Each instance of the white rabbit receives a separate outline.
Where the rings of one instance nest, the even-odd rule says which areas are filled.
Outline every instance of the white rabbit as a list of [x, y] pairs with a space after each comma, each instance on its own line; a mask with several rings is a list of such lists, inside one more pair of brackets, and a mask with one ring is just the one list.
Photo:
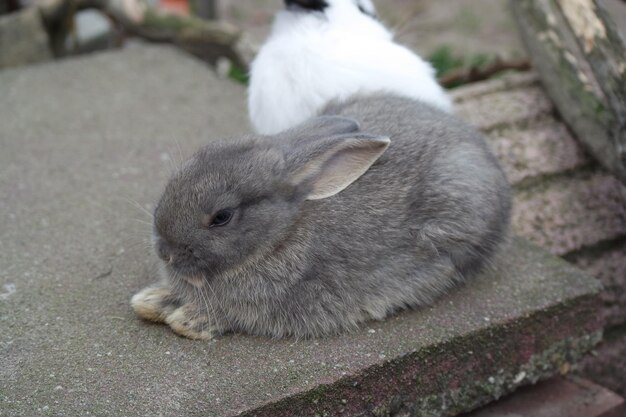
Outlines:
[[450, 98], [436, 80], [433, 67], [410, 50], [394, 42], [392, 33], [377, 20], [374, 7], [370, 0], [285, 0], [287, 7], [277, 14], [271, 34], [252, 64], [249, 94], [249, 113], [253, 127], [261, 134], [274, 134], [294, 126], [318, 114], [330, 101], [347, 99], [358, 94], [389, 93], [416, 99], [450, 113], [452, 106]]

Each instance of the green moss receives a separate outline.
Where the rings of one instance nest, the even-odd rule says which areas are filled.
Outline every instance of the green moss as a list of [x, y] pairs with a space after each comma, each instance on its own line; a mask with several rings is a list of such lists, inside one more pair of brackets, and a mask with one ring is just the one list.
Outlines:
[[248, 85], [249, 81], [249, 74], [242, 68], [235, 64], [231, 64], [229, 71], [228, 76], [231, 80], [235, 81], [243, 85]]
[[[463, 55], [455, 53], [450, 46], [445, 45], [436, 49], [428, 58], [428, 59], [435, 68], [437, 77], [442, 77], [455, 70], [463, 68], [481, 68], [492, 63], [496, 57], [485, 54]], [[455, 87], [461, 85], [461, 83], [457, 84], [450, 87]]]
[[448, 45], [437, 48], [428, 58], [428, 59], [434, 67], [436, 71], [437, 77], [440, 77], [454, 69], [461, 68], [464, 63], [464, 59], [461, 57], [453, 53], [451, 48]]

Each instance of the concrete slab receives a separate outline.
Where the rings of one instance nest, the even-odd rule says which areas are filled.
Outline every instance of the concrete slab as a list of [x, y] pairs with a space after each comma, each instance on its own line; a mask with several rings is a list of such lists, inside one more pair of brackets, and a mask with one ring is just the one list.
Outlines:
[[55, 415], [139, 416], [306, 415], [387, 415], [404, 411], [452, 415], [475, 407], [527, 383], [568, 369], [575, 360], [599, 339], [598, 284], [573, 267], [524, 242], [515, 240], [491, 272], [425, 310], [404, 313], [383, 322], [373, 322], [353, 334], [321, 340], [275, 340], [231, 334], [210, 343], [181, 339], [164, 327], [138, 321], [127, 304], [131, 295], [154, 279], [154, 262], [146, 243], [149, 219], [142, 209], [150, 210], [173, 166], [205, 141], [247, 131], [243, 88], [218, 79], [202, 64], [174, 50], [161, 47], [136, 46], [125, 50], [0, 73], [0, 416]]

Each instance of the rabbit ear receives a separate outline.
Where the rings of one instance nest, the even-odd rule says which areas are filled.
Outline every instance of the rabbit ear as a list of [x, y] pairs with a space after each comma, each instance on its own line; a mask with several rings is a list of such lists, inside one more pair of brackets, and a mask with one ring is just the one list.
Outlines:
[[314, 118], [297, 127], [298, 131], [312, 131], [317, 137], [332, 136], [356, 132], [359, 130], [359, 123], [353, 119], [339, 116], [322, 115]]
[[343, 190], [365, 173], [371, 166], [385, 151], [390, 143], [390, 139], [386, 137], [356, 133], [358, 134], [344, 135], [321, 139], [295, 147], [292, 154], [287, 156], [287, 160], [291, 171], [290, 178], [291, 183], [304, 191], [307, 200], [321, 199], [333, 196]]
[[359, 126], [358, 122], [352, 119], [338, 116], [320, 116], [311, 119], [293, 128], [278, 134], [276, 139], [281, 143], [287, 143], [294, 147], [299, 147], [311, 142], [325, 138], [354, 133], [359, 131]]

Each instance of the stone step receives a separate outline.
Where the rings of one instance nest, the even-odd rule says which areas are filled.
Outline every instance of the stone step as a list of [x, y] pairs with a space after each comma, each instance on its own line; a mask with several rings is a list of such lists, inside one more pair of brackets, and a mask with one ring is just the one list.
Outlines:
[[603, 241], [611, 241], [626, 236], [626, 206], [621, 193], [626, 187], [614, 177], [604, 172], [595, 172], [561, 178], [556, 184], [545, 183], [544, 188], [534, 187], [527, 190], [521, 190], [516, 193], [513, 221], [513, 226], [517, 233], [528, 238], [557, 255], [562, 255], [591, 246]]
[[557, 378], [541, 382], [536, 385], [522, 388], [512, 395], [479, 410], [465, 415], [462, 417], [501, 417], [505, 416], [526, 417], [623, 417], [626, 413], [626, 407], [624, 398], [590, 381], [579, 378], [573, 377], [569, 378]]
[[385, 321], [368, 323], [358, 332], [321, 340], [277, 340], [241, 335], [226, 335], [212, 342], [198, 342], [177, 337], [165, 327], [139, 321], [129, 308], [129, 296], [155, 279], [152, 253], [146, 246], [150, 231], [149, 218], [142, 210], [152, 207], [172, 169], [206, 140], [246, 132], [245, 90], [240, 86], [216, 79], [206, 66], [171, 48], [137, 45], [124, 50], [0, 72], [0, 318], [0, 416], [49, 415], [149, 416], [300, 415], [387, 415], [411, 411], [450, 416], [475, 408], [526, 384], [566, 371], [600, 339], [599, 285], [576, 268], [519, 239], [514, 239], [492, 270], [428, 308], [399, 314]]
[[625, 379], [626, 371], [626, 328], [618, 328], [607, 333], [603, 342], [595, 348], [592, 355], [587, 355], [579, 365], [579, 373], [596, 382], [600, 381], [602, 386], [612, 390], [626, 398], [626, 383]]
[[623, 323], [626, 317], [626, 240], [623, 241], [599, 250], [577, 254], [570, 259], [576, 265], [600, 280], [604, 284], [604, 289], [602, 293], [603, 307], [603, 312], [607, 326], [617, 326]]
[[626, 211], [626, 186], [598, 166], [574, 138], [541, 88], [533, 73], [521, 73], [471, 85], [455, 90], [453, 94], [461, 116], [481, 126], [514, 186], [513, 226], [516, 233], [556, 255], [563, 256], [602, 281], [605, 287], [603, 294], [604, 304], [603, 313], [609, 326], [624, 325], [626, 318]]

